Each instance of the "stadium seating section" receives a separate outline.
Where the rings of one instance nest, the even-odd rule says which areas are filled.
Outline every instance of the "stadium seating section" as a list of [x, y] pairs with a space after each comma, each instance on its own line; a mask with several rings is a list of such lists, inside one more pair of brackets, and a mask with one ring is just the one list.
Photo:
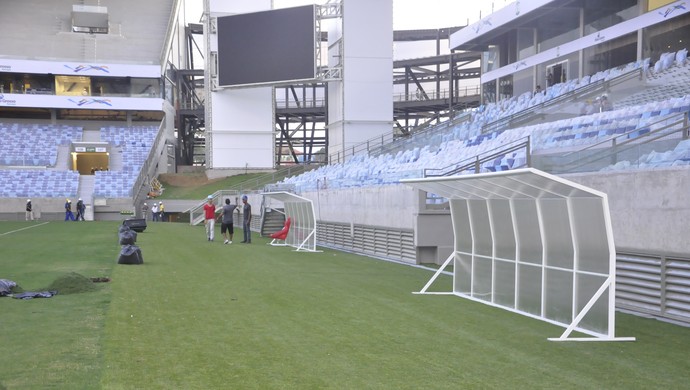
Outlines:
[[[0, 165], [6, 168], [0, 170], [0, 197], [6, 198], [23, 197], [45, 198], [74, 197], [78, 194], [79, 172], [55, 169], [58, 146], [82, 141], [83, 128], [74, 126], [42, 124], [12, 123], [0, 123]], [[112, 198], [131, 197], [133, 186], [149, 154], [158, 131], [157, 126], [135, 126], [133, 127], [106, 127], [101, 129], [100, 140], [112, 144], [114, 152], [122, 153], [122, 168], [95, 172], [94, 196]]]
[[[648, 59], [549, 87], [542, 93], [527, 93], [496, 103], [491, 103], [461, 114], [470, 118], [446, 130], [421, 133], [387, 146], [377, 153], [355, 155], [344, 163], [329, 165], [286, 179], [282, 182], [303, 191], [314, 190], [319, 182], [331, 188], [366, 186], [397, 183], [400, 179], [423, 176], [423, 169], [442, 169], [530, 137], [532, 154], [572, 151], [616, 137], [633, 139], [662, 127], [690, 111], [690, 67], [685, 49], [675, 53], [665, 53], [652, 67]], [[78, 193], [78, 172], [55, 170], [58, 146], [82, 141], [83, 129], [78, 126], [13, 123], [0, 123], [0, 165], [7, 169], [0, 169], [0, 197], [69, 197]], [[486, 130], [486, 126], [601, 80], [610, 80], [637, 69], [645, 73], [648, 87], [615, 102], [610, 109], [560, 120], [511, 129]], [[151, 151], [158, 130], [157, 126], [111, 127], [100, 128], [100, 140], [111, 143], [113, 151], [122, 155], [122, 166], [96, 172], [94, 196], [110, 198], [131, 197], [134, 184]], [[608, 170], [686, 165], [690, 163], [690, 144], [678, 137], [674, 146], [666, 150], [641, 153], [635, 159], [616, 162], [602, 169]], [[524, 149], [504, 154], [482, 163], [480, 172], [502, 171], [524, 166], [527, 159]]]
[[[666, 53], [651, 68], [649, 60], [641, 61], [547, 88], [542, 94], [527, 93], [496, 103], [487, 104], [471, 111], [471, 119], [442, 132], [428, 132], [403, 140], [398, 150], [389, 146], [380, 154], [357, 154], [343, 163], [329, 165], [286, 179], [282, 183], [304, 191], [314, 190], [318, 184], [330, 188], [359, 187], [395, 183], [404, 178], [422, 177], [424, 169], [441, 169], [513, 143], [530, 136], [532, 153], [540, 153], [576, 150], [615, 137], [621, 137], [627, 140], [636, 138], [671, 122], [690, 110], [690, 69], [687, 58], [687, 50], [683, 49], [677, 53]], [[486, 125], [600, 80], [608, 80], [639, 68], [646, 72], [650, 84], [658, 83], [660, 87], [652, 87], [630, 96], [630, 100], [617, 102], [612, 110], [508, 130], [501, 130], [482, 134], [482, 128]], [[640, 156], [636, 160], [619, 162], [603, 169], [648, 168], [689, 164], [690, 156], [688, 141], [682, 141], [673, 149], [662, 153], [652, 152]], [[526, 158], [524, 150], [500, 156], [481, 166], [481, 172], [501, 171], [524, 166]], [[663, 88], [671, 88], [673, 92], [667, 93]], [[678, 134], [676, 142], [681, 141]]]
[[79, 173], [72, 171], [61, 171], [41, 169], [25, 169], [21, 170], [0, 170], [0, 197], [9, 198], [21, 197], [22, 198], [28, 198], [57, 197], [74, 198], [78, 192]]
[[122, 152], [122, 170], [100, 171], [95, 172], [96, 177], [94, 191], [94, 197], [112, 198], [131, 197], [134, 184], [144, 163], [148, 157], [159, 128], [153, 126], [135, 127], [111, 127], [102, 127], [100, 133], [101, 141], [109, 142]]
[[0, 123], [0, 149], [2, 153], [0, 157], [0, 165], [9, 166], [21, 166], [40, 167], [53, 166], [57, 163], [57, 145], [68, 145], [72, 142], [82, 141], [82, 128], [73, 126], [44, 124]]

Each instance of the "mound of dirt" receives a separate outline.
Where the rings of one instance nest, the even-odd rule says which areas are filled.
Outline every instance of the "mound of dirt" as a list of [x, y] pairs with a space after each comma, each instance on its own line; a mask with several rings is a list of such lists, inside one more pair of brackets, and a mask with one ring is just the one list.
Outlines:
[[44, 289], [49, 291], [57, 290], [60, 295], [72, 294], [96, 291], [99, 288], [93, 283], [91, 279], [77, 273], [72, 272], [57, 278], [51, 285]]
[[178, 187], [195, 187], [211, 183], [221, 180], [223, 178], [217, 179], [209, 180], [204, 173], [198, 173], [196, 174], [163, 174], [159, 175], [159, 179], [162, 183], [167, 184], [171, 186]]

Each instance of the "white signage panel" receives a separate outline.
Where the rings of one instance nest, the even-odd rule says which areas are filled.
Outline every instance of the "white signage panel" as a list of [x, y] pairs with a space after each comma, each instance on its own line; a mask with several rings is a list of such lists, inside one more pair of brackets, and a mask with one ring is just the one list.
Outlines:
[[160, 78], [161, 74], [160, 66], [154, 65], [118, 64], [95, 63], [59, 62], [10, 59], [4, 59], [0, 58], [0, 72], [65, 75], [86, 76], [119, 77]]
[[23, 107], [46, 108], [76, 109], [125, 110], [162, 111], [163, 107], [163, 99], [157, 98], [106, 97], [79, 97], [69, 96], [18, 94], [0, 94], [0, 107]]

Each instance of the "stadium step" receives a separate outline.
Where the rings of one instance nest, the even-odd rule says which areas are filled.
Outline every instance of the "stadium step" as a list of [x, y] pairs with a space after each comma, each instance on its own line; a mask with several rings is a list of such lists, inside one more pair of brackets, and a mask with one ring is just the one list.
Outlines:
[[80, 175], [79, 182], [78, 197], [82, 199], [86, 207], [84, 218], [87, 220], [92, 221], [94, 220], [93, 197], [94, 188], [95, 184], [95, 175]]
[[267, 236], [280, 230], [284, 227], [285, 220], [284, 209], [271, 209], [273, 210], [264, 212], [261, 227], [261, 236]]

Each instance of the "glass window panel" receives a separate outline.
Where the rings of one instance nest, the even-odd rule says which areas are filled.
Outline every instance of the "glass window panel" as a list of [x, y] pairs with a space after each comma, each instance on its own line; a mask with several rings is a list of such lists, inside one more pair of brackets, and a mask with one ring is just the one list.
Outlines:
[[519, 96], [526, 92], [532, 92], [534, 85], [533, 70], [530, 68], [514, 73], [513, 78], [513, 96]]
[[494, 286], [495, 292], [494, 299], [494, 303], [507, 307], [514, 308], [515, 306], [515, 284], [516, 272], [515, 263], [497, 260], [495, 263], [495, 277], [496, 285]]
[[544, 317], [550, 319], [563, 323], [568, 324], [572, 321], [573, 291], [573, 272], [550, 269], [546, 269], [546, 281], [545, 308]]
[[609, 270], [609, 251], [606, 227], [604, 218], [603, 199], [599, 198], [579, 198], [572, 200], [571, 204], [575, 233], [578, 258], [577, 269], [590, 272], [595, 272], [604, 274], [608, 274]]
[[472, 256], [470, 255], [456, 254], [453, 266], [454, 266], [454, 293], [461, 293], [469, 295], [471, 291], [472, 265]]
[[473, 281], [472, 279], [473, 287], [473, 297], [483, 300], [492, 301], [492, 260], [489, 258], [475, 256], [474, 260]]
[[574, 253], [572, 237], [568, 214], [567, 203], [565, 199], [543, 199], [539, 201], [540, 207], [540, 214], [542, 219], [545, 239], [546, 243], [545, 249], [546, 251], [545, 255], [546, 265], [572, 269]]
[[510, 206], [510, 201], [506, 200], [498, 200], [489, 200], [489, 204], [491, 209], [491, 223], [494, 234], [495, 256], [498, 258], [515, 260], [515, 238], [511, 213]]
[[685, 14], [659, 24], [651, 26], [643, 30], [643, 40], [642, 47], [643, 49], [642, 58], [652, 58], [652, 61], [657, 61], [663, 52], [675, 52], [687, 48], [687, 37], [690, 36], [690, 14]]
[[599, 2], [596, 7], [586, 7], [584, 10], [585, 35], [588, 35], [631, 19], [639, 15], [638, 6], [638, 0], [618, 0], [620, 1]]
[[160, 97], [160, 83], [158, 79], [131, 78], [131, 96], [136, 97]]
[[[596, 302], [582, 320], [578, 326], [582, 328], [606, 334], [608, 333], [608, 308], [609, 290], [607, 290]], [[576, 306], [579, 312], [590, 300], [596, 292], [606, 280], [606, 277], [584, 274], [576, 274], [577, 291], [578, 291]]]
[[529, 200], [513, 200], [517, 230], [516, 235], [519, 248], [519, 260], [522, 262], [527, 262], [541, 265], [543, 256], [543, 250], [535, 200]]
[[539, 316], [541, 316], [541, 299], [542, 277], [542, 267], [526, 264], [518, 264], [518, 276], [517, 280], [518, 286], [517, 290], [518, 292], [518, 309], [524, 312]]
[[474, 243], [474, 250], [475, 254], [486, 256], [492, 256], [492, 241], [487, 205], [486, 200], [468, 200], [469, 208], [469, 216], [471, 220], [472, 236]]
[[518, 59], [518, 60], [522, 60], [536, 54], [535, 37], [535, 30], [531, 28], [523, 28], [517, 30]]
[[496, 80], [492, 80], [482, 85], [482, 104], [494, 103], [497, 101], [496, 94]]
[[579, 8], [573, 7], [562, 7], [558, 9], [558, 23], [550, 23], [542, 22], [538, 28], [537, 36], [538, 36], [538, 45], [540, 53], [544, 51], [574, 40], [580, 37], [579, 26], [580, 16], [580, 12]]
[[584, 49], [584, 71], [585, 75], [593, 75], [598, 72], [626, 64], [637, 60], [637, 33], [632, 33], [621, 37], [606, 41], [595, 46], [589, 47]]
[[472, 233], [470, 229], [469, 217], [466, 200], [454, 199], [450, 201], [451, 213], [453, 220], [456, 250], [471, 253], [472, 251]]

